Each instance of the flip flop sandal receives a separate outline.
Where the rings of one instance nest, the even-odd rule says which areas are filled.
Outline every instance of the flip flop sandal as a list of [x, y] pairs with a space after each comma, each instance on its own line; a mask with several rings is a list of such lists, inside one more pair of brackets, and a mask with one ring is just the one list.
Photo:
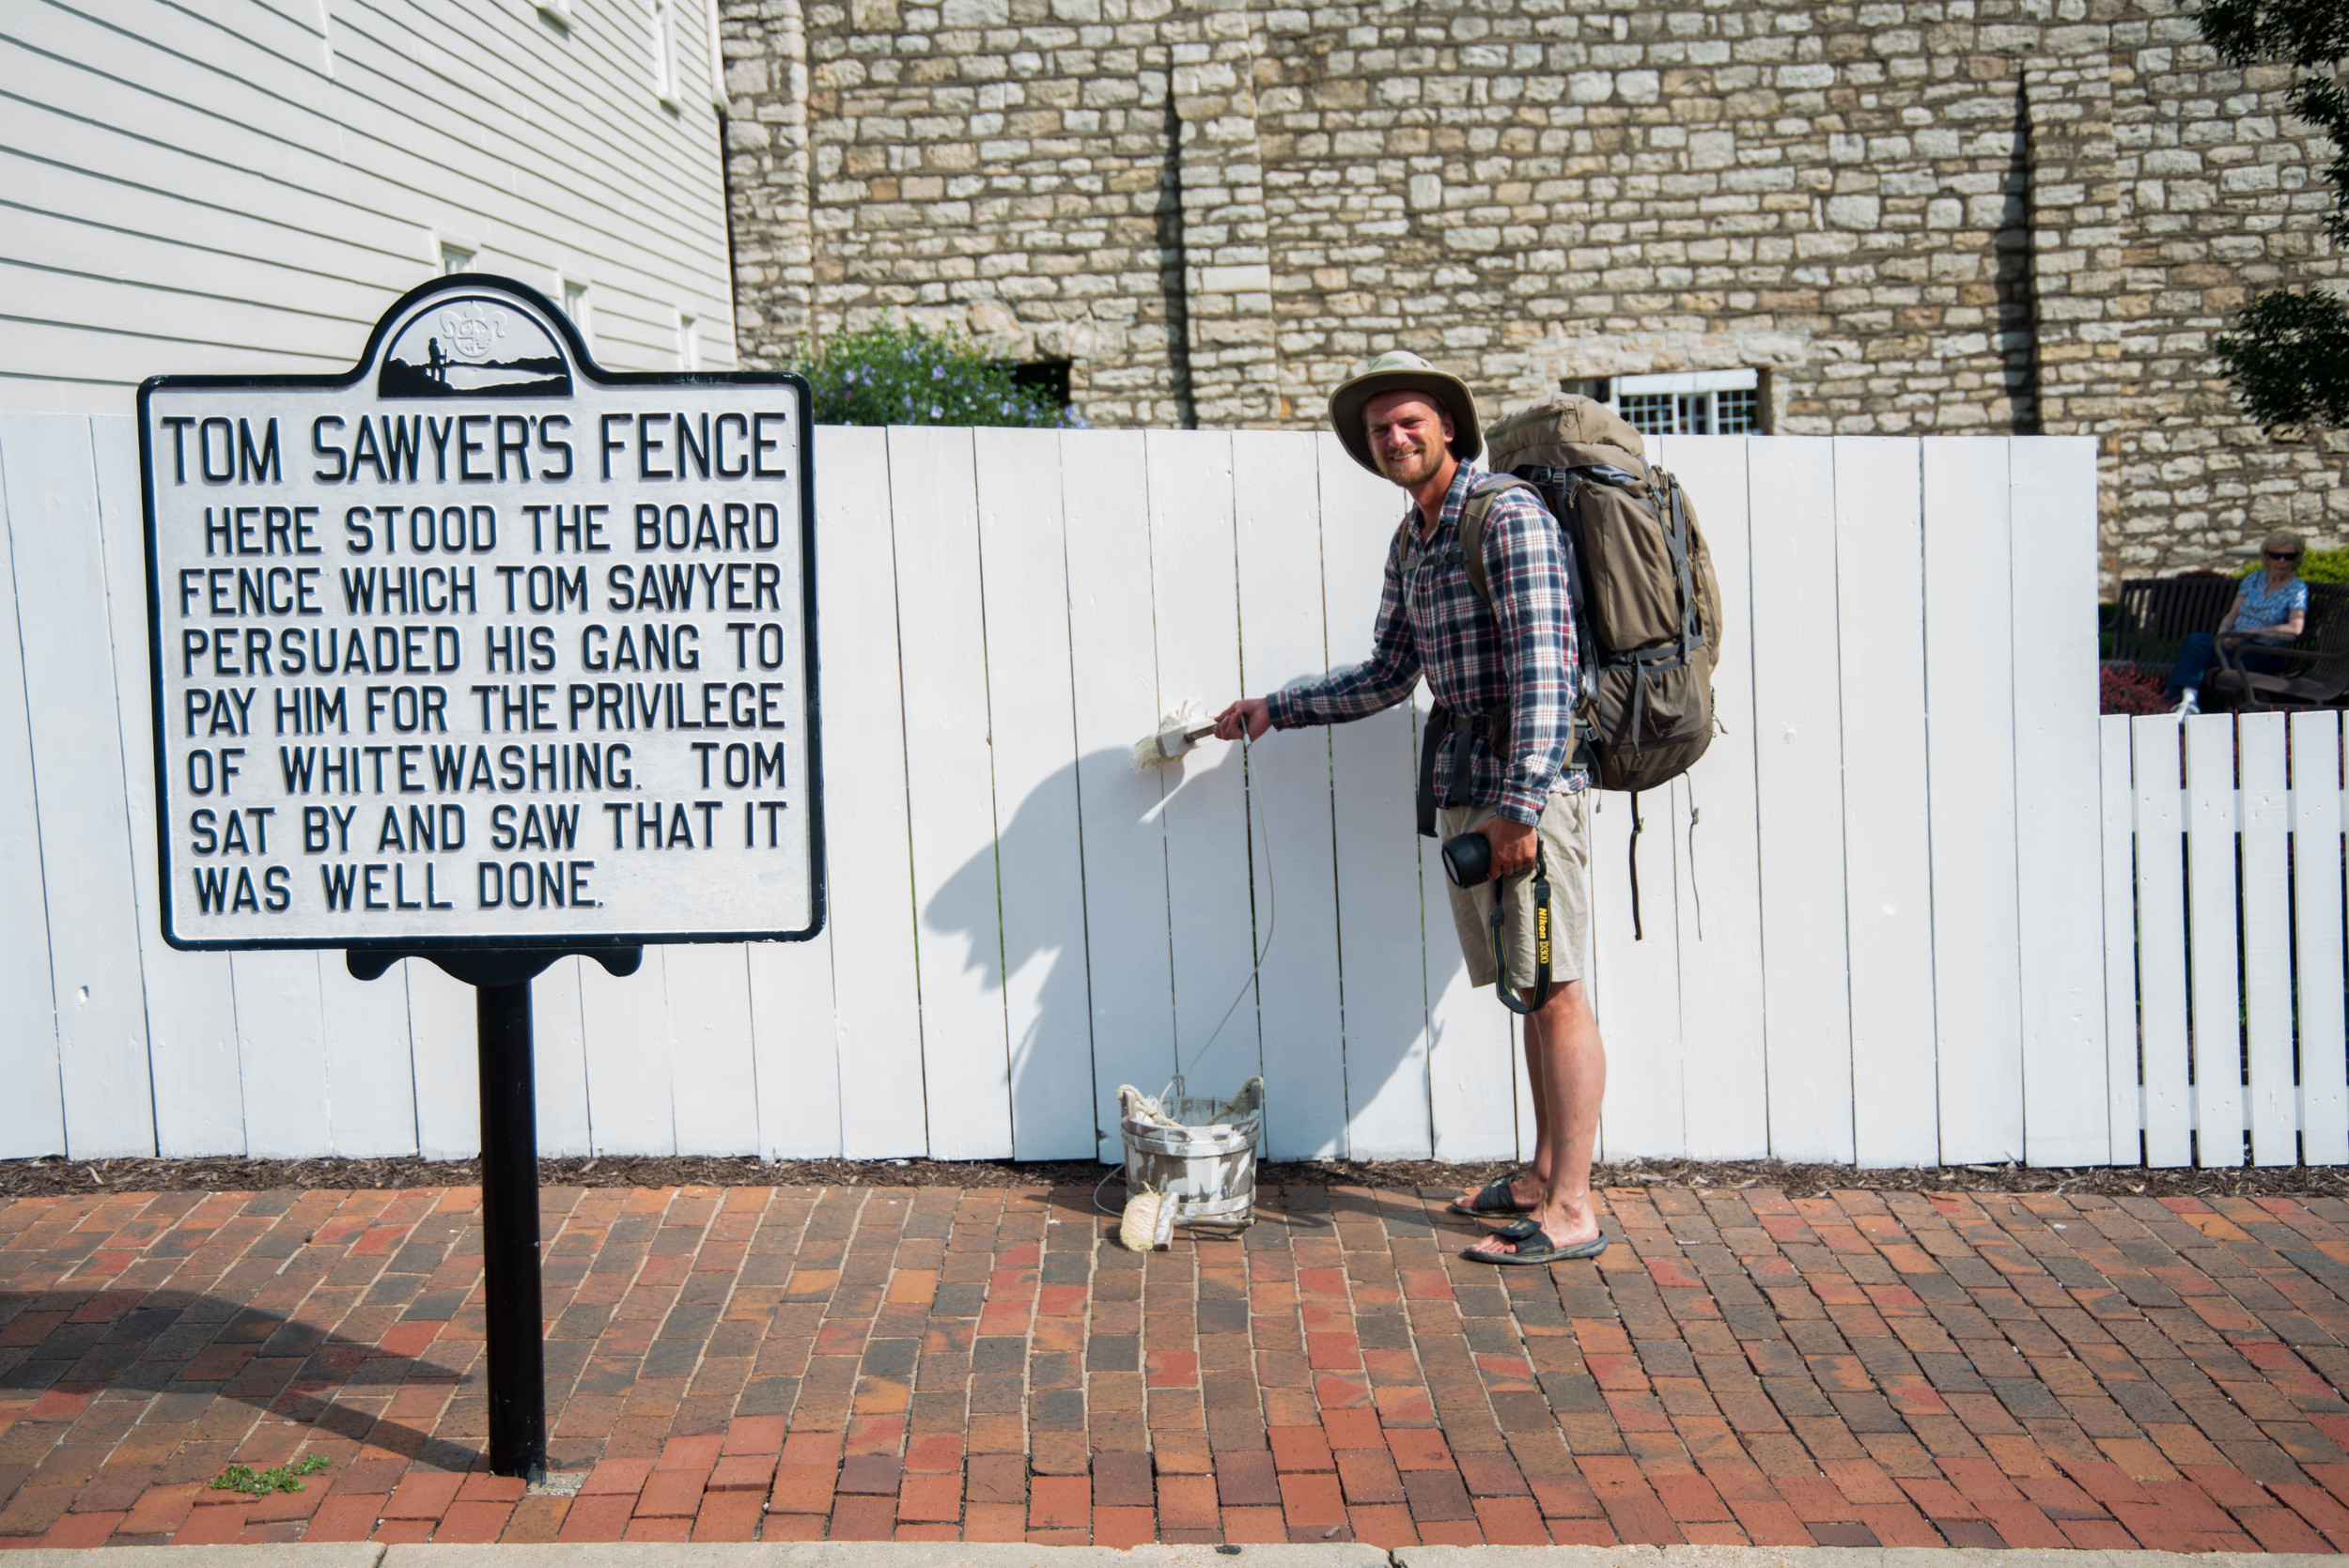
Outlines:
[[1532, 1212], [1533, 1205], [1519, 1204], [1515, 1199], [1513, 1188], [1517, 1172], [1503, 1175], [1487, 1184], [1473, 1199], [1464, 1203], [1455, 1197], [1449, 1205], [1452, 1212], [1475, 1217], [1493, 1214], [1523, 1215]]
[[[1462, 1250], [1463, 1258], [1501, 1265], [1532, 1265], [1595, 1258], [1608, 1249], [1609, 1237], [1603, 1230], [1590, 1241], [1567, 1246], [1551, 1246], [1531, 1219], [1490, 1233], [1515, 1243], [1517, 1250], [1505, 1253], [1481, 1250], [1473, 1247]], [[1517, 1234], [1520, 1225], [1532, 1234]]]

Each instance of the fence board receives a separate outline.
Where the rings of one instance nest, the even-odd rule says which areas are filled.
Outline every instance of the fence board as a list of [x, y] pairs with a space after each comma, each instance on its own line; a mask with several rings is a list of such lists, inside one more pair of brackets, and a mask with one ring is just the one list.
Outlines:
[[760, 1147], [748, 949], [744, 944], [680, 944], [665, 951], [669, 1067], [676, 1144], [678, 1155], [732, 1155]]
[[1717, 738], [1674, 791], [1677, 927], [1686, 1126], [1688, 1148], [1718, 1157], [1761, 1157], [1769, 1150], [1764, 1020], [1752, 650], [1754, 618], [1748, 518], [1747, 442], [1732, 437], [1659, 438], [1656, 456], [1682, 479], [1696, 507], [1719, 582], [1725, 624], [1714, 680]]
[[772, 1160], [838, 1157], [842, 1147], [841, 1096], [835, 1023], [834, 955], [830, 923], [824, 931], [807, 942], [751, 944], [747, 956], [760, 1157]]
[[[892, 428], [889, 441], [915, 909], [920, 931], [916, 957], [922, 1005], [923, 1064], [929, 1153], [940, 1158], [1003, 1157], [1011, 1152], [1010, 1073], [999, 970], [1003, 947], [996, 896], [996, 813], [990, 776], [987, 666], [980, 587], [977, 510], [972, 431], [925, 428]], [[985, 896], [955, 896], [952, 888], [984, 886]]]
[[7, 497], [7, 477], [17, 452], [0, 428], [0, 571], [12, 587], [0, 608], [0, 797], [13, 808], [0, 812], [0, 882], [16, 892], [0, 903], [0, 1075], [10, 1088], [0, 1099], [0, 1157], [27, 1157], [65, 1153], [65, 1112], [52, 980], [44, 875], [33, 777], [30, 722]]
[[419, 1144], [417, 1100], [420, 1082], [428, 1094], [446, 1092], [450, 1085], [423, 1077], [411, 1056], [411, 1009], [406, 989], [397, 972], [368, 983], [351, 977], [338, 951], [319, 954], [319, 977], [328, 1114], [327, 1134], [332, 1151], [346, 1157], [375, 1157], [416, 1154]]
[[[1583, 956], [1595, 980], [1592, 998], [1608, 1053], [1609, 1072], [1600, 1135], [1604, 1157], [1680, 1157], [1687, 1150], [1676, 896], [1676, 792], [1669, 787], [1641, 796], [1639, 925], [1645, 937], [1636, 937], [1631, 893], [1632, 798], [1590, 790], [1584, 796], [1590, 822], [1592, 941]], [[1521, 1136], [1523, 1152], [1532, 1154], [1531, 1141]]]
[[246, 1153], [254, 1158], [280, 1158], [320, 1155], [329, 1147], [325, 1134], [329, 1122], [319, 953], [272, 951], [236, 953], [230, 958], [238, 1023]]
[[[1426, 1158], [1433, 1153], [1428, 1079], [1426, 972], [1423, 958], [1419, 853], [1415, 824], [1412, 705], [1406, 702], [1372, 717], [1330, 728], [1336, 908], [1342, 991], [1348, 1154], [1355, 1158]], [[1321, 586], [1330, 669], [1345, 668], [1368, 658], [1400, 496], [1390, 484], [1355, 464], [1333, 435], [1322, 434], [1313, 447], [1321, 524]]]
[[[42, 862], [51, 970], [68, 1154], [77, 1157], [153, 1155], [156, 1145], [144, 986], [138, 960], [138, 913], [131, 884], [130, 831], [119, 727], [104, 721], [118, 712], [99, 532], [86, 523], [97, 491], [87, 421], [62, 416], [0, 415], [0, 442], [7, 444], [6, 489]], [[248, 737], [249, 768], [259, 763], [258, 749]]]
[[[1208, 741], [1168, 773], [1163, 805], [1175, 1035], [1183, 1071], [1194, 1077], [1201, 1091], [1227, 1094], [1264, 1067], [1255, 998], [1245, 994], [1261, 917], [1250, 910], [1249, 836], [1243, 759], [1238, 746]], [[1147, 434], [1153, 603], [1160, 694], [1165, 708], [1194, 700], [1213, 711], [1240, 691], [1232, 439], [1222, 432], [1153, 431]], [[1128, 720], [1137, 736], [1149, 733], [1157, 714], [1136, 713]]]
[[2146, 1162], [2156, 1167], [2192, 1164], [2191, 1128], [2194, 1110], [2188, 1066], [2184, 798], [2181, 782], [2182, 726], [2175, 717], [2139, 719], [2131, 725], [2135, 799], [2140, 1064]]
[[161, 937], [154, 781], [154, 731], [147, 625], [144, 507], [139, 482], [136, 427], [130, 416], [90, 418], [97, 503], [129, 824], [128, 846], [155, 1104], [157, 1153], [168, 1158], [244, 1153], [234, 997], [226, 955], [181, 953]]
[[2298, 1069], [2304, 1159], [2310, 1164], [2338, 1163], [2349, 1157], [2349, 1063], [2344, 1052], [2343, 884], [2341, 722], [2338, 712], [2296, 713], [2290, 721]]
[[998, 835], [993, 881], [958, 876], [951, 886], [957, 928], [984, 923], [974, 902], [1001, 894], [1001, 953], [983, 955], [1001, 971], [1010, 1053], [1011, 1132], [1019, 1158], [1085, 1158], [1095, 1153], [1092, 1037], [1086, 982], [1082, 844], [1080, 831], [1063, 493], [1058, 481], [1062, 437], [1049, 430], [982, 430], [975, 435], [990, 729]]
[[[542, 1157], [578, 1157], [592, 1152], [584, 1058], [584, 1020], [579, 970], [594, 960], [570, 956], [552, 965], [533, 983], [534, 1085], [538, 1152]], [[475, 1118], [477, 1135], [477, 1039], [474, 1072], [471, 1079], [476, 1100]], [[417, 1009], [411, 990], [412, 1020]]]
[[2235, 721], [2231, 713], [2192, 717], [2185, 723], [2188, 972], [2198, 1165], [2239, 1165], [2243, 1160], [2242, 1013], [2237, 940]]
[[[1844, 751], [1843, 785], [1854, 807], [1846, 820], [1843, 862], [1848, 916], [1854, 1149], [1860, 1165], [1891, 1166], [1936, 1163], [1940, 1152], [1936, 1102], [1936, 908], [1930, 844], [1926, 705], [1914, 700], [1927, 681], [1921, 451], [1914, 441], [1838, 438], [1833, 445], [1838, 642], [1852, 654], [1840, 664], [1842, 705], [1862, 740]], [[2020, 1155], [2019, 1102], [2002, 1125], [1974, 1130]], [[1977, 531], [1991, 531], [2003, 510], [2001, 506], [1973, 519]], [[1994, 443], [1975, 443], [2002, 471]]]
[[2137, 853], [2132, 828], [2135, 800], [2131, 756], [2132, 721], [2124, 715], [2099, 720], [2102, 845], [2103, 954], [2108, 1025], [2107, 1074], [2108, 1148], [2106, 1157], [2116, 1163], [2138, 1163], [2143, 1158], [2140, 1132], [2144, 1113], [2139, 1063]]
[[1147, 458], [1142, 432], [1102, 432], [1085, 441], [1065, 441], [1063, 483], [1067, 530], [1070, 628], [1095, 1071], [1095, 1119], [1102, 1159], [1122, 1159], [1115, 1093], [1123, 1082], [1155, 1093], [1174, 1070], [1165, 842], [1158, 817], [1167, 782], [1155, 770], [1138, 773], [1129, 767], [1131, 743], [1152, 729], [1161, 709], [1152, 623], [1151, 544], [1148, 516], [1134, 503]]
[[816, 433], [817, 530], [822, 596], [818, 641], [825, 709], [850, 722], [832, 723], [824, 757], [826, 837], [835, 870], [830, 879], [841, 1153], [852, 1158], [921, 1154], [926, 1146], [921, 1021], [916, 990], [903, 702], [897, 656], [900, 620], [896, 595], [886, 433], [879, 429], [825, 427]]
[[1837, 691], [1822, 675], [1839, 664], [1831, 444], [1822, 438], [1781, 438], [1750, 445], [1751, 533], [1773, 543], [1752, 558], [1758, 818], [1764, 826], [1760, 856], [1765, 929], [1783, 936], [1764, 945], [1768, 1098], [1772, 1152], [1786, 1159], [1849, 1161], [1854, 1154], [1849, 977], [1847, 970], [1842, 723]]
[[2008, 442], [1935, 437], [1922, 442], [1925, 663], [1922, 691], [1927, 731], [1939, 1153], [1953, 1163], [2020, 1158], [2025, 1133], [2021, 1048], [2022, 1011], [2017, 871], [2012, 846], [2015, 827], [2014, 606]]
[[2294, 1074], [2289, 881], [2291, 815], [2287, 784], [2287, 718], [2282, 713], [2245, 713], [2238, 720], [2240, 754], [2242, 935], [2247, 1090], [2246, 1108], [2254, 1164], [2295, 1164], [2298, 1158], [2299, 1103]]
[[[361, 1004], [402, 1007], [407, 1022], [407, 1053], [412, 1071], [413, 1131], [424, 1158], [473, 1158], [480, 1150], [477, 1009], [475, 990], [428, 961], [410, 958], [371, 987], [404, 986], [404, 996], [362, 997]], [[543, 1046], [544, 1032], [537, 1028], [537, 1009], [544, 985], [533, 983], [534, 1037]], [[585, 1037], [583, 1019], [579, 1043], [581, 1093], [585, 1094]], [[330, 970], [343, 967], [339, 955], [329, 954], [322, 960]], [[538, 1051], [534, 1051], [534, 1083], [537, 1076]]]
[[2096, 513], [2096, 461], [2092, 441], [2067, 438], [2010, 441], [2013, 536], [2016, 541], [2014, 584], [2015, 842], [2021, 965], [2025, 1152], [2035, 1164], [2066, 1165], [2097, 1159], [2110, 1143], [2105, 1118], [2105, 1000], [2098, 981], [2101, 904], [2098, 883], [2095, 625], [2082, 608], [2095, 599], [2098, 577]]
[[666, 1155], [677, 1152], [670, 1072], [670, 987], [667, 982], [666, 947], [647, 946], [642, 967], [633, 976], [614, 978], [597, 962], [580, 964], [592, 1143], [596, 1155]]
[[[1311, 728], [1292, 734], [1269, 735], [1249, 749], [1247, 792], [1255, 837], [1250, 856], [1253, 905], [1264, 967], [1258, 981], [1267, 1110], [1266, 1152], [1272, 1157], [1331, 1157], [1346, 1153], [1347, 1081], [1338, 966], [1330, 730]], [[1240, 689], [1258, 694], [1291, 680], [1323, 674], [1329, 663], [1320, 585], [1322, 566], [1314, 437], [1299, 433], [1243, 431], [1232, 437], [1242, 659]], [[1221, 696], [1208, 699], [1210, 710], [1223, 706]]]

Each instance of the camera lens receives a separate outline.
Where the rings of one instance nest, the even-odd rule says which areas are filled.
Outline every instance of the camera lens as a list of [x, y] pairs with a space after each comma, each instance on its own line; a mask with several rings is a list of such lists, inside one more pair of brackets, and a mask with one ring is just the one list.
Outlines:
[[1440, 849], [1448, 876], [1455, 885], [1465, 888], [1479, 885], [1487, 879], [1490, 874], [1491, 852], [1489, 840], [1479, 831], [1470, 831], [1445, 841]]

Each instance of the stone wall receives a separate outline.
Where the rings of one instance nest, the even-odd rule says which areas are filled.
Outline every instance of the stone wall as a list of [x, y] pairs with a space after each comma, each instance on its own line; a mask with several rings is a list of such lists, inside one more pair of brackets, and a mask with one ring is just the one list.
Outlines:
[[2242, 424], [2210, 357], [2211, 340], [2250, 290], [2341, 274], [2318, 230], [2328, 144], [2282, 114], [2283, 73], [2227, 70], [2198, 42], [2190, 13], [2163, 0], [1758, 0], [1613, 13], [1542, 0], [1292, 8], [1221, 0], [723, 0], [739, 337], [746, 364], [788, 363], [821, 334], [891, 315], [967, 330], [1005, 358], [1069, 358], [1077, 403], [1095, 424], [1314, 425], [1329, 387], [1377, 349], [1407, 345], [1459, 369], [1495, 408], [1584, 376], [1749, 365], [1765, 370], [1771, 427], [1782, 433], [2090, 433], [2103, 441], [2108, 570], [2131, 575], [2218, 560], [2274, 525], [2349, 539], [2349, 499], [2326, 443], [2276, 442]]

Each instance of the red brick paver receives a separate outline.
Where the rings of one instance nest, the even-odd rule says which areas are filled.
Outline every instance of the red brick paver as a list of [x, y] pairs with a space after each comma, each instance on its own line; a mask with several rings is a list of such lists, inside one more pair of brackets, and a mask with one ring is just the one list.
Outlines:
[[[1081, 1189], [552, 1189], [544, 1195], [551, 1449], [577, 1495], [533, 1495], [485, 1471], [478, 1197], [474, 1191], [117, 1194], [0, 1205], [0, 1545], [163, 1542], [944, 1539], [1055, 1542], [1724, 1543], [2328, 1551], [2349, 1549], [2349, 1205], [2335, 1202], [1611, 1190], [1605, 1199], [1617, 1246], [1595, 1263], [1500, 1272], [1454, 1256], [1473, 1230], [1429, 1193], [1288, 1188], [1246, 1235], [1127, 1254]], [[332, 1462], [299, 1492], [255, 1498], [208, 1486], [232, 1462], [265, 1467], [317, 1452]]]

